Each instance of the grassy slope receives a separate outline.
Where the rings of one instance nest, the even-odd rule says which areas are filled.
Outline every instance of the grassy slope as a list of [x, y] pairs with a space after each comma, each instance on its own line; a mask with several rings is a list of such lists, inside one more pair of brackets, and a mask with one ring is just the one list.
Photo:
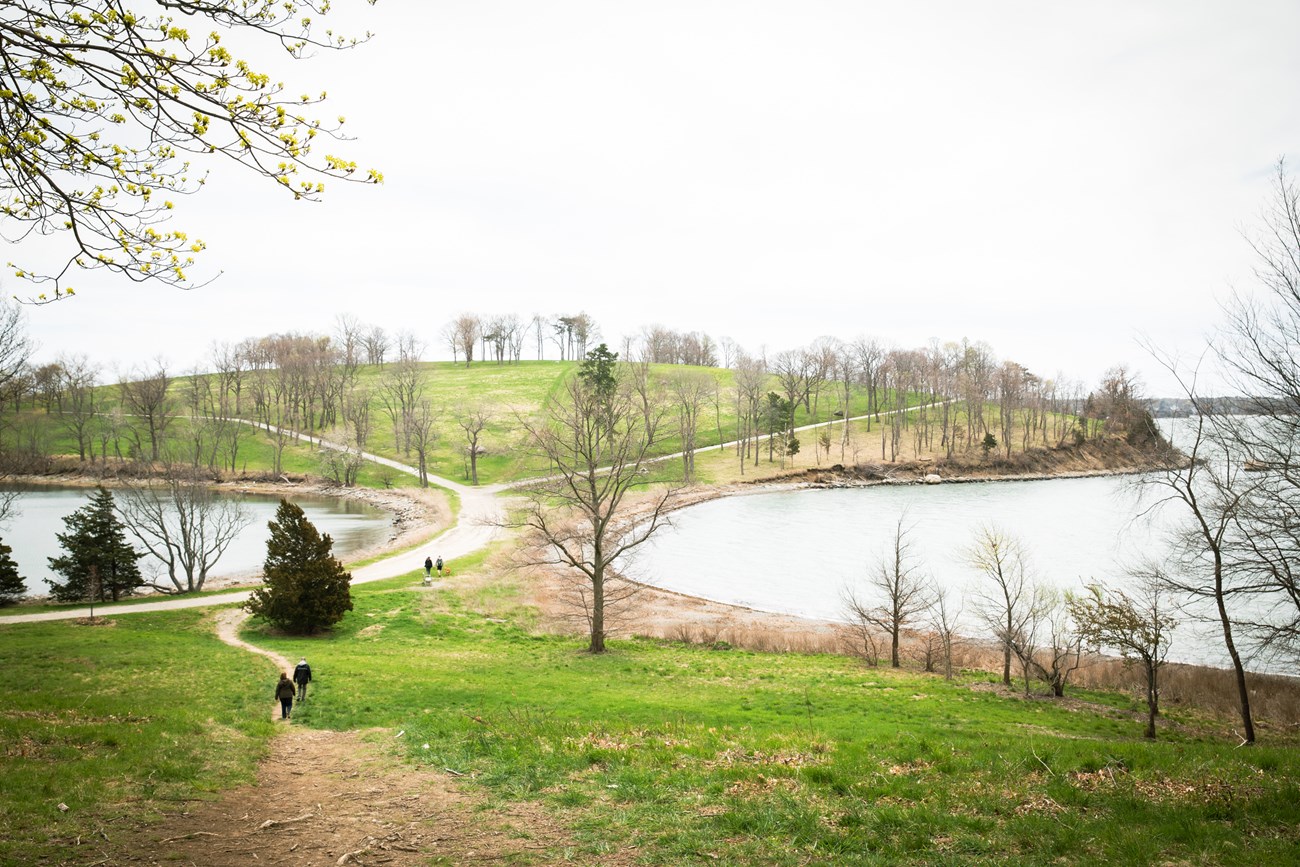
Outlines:
[[79, 834], [89, 842], [98, 827], [111, 831], [117, 823], [177, 808], [180, 800], [248, 781], [272, 731], [268, 662], [218, 642], [204, 613], [188, 611], [163, 614], [135, 614], [95, 628], [64, 622], [0, 628], [0, 781], [0, 864], [31, 864], [38, 855], [61, 851]]
[[[411, 761], [467, 773], [499, 801], [535, 800], [565, 816], [583, 848], [576, 861], [591, 863], [605, 847], [635, 844], [646, 863], [950, 863], [955, 862], [1286, 863], [1300, 847], [1293, 811], [1300, 794], [1300, 758], [1293, 739], [1241, 750], [1184, 715], [1155, 744], [1143, 742], [1134, 704], [1119, 695], [1087, 707], [1007, 697], [981, 687], [983, 678], [951, 684], [932, 676], [867, 669], [842, 657], [772, 656], [627, 639], [601, 658], [583, 655], [574, 639], [534, 635], [516, 625], [518, 616], [487, 618], [451, 590], [421, 591], [416, 574], [355, 590], [356, 608], [330, 637], [312, 639], [247, 635], [287, 655], [308, 653], [317, 676], [313, 699], [294, 718], [301, 724], [331, 728], [385, 727], [405, 733]], [[53, 841], [110, 825], [121, 811], [150, 811], [163, 800], [244, 780], [268, 730], [270, 664], [219, 645], [193, 613], [123, 617], [114, 628], [91, 629], [65, 624], [0, 627], [0, 663], [10, 675], [0, 687], [0, 778], [5, 780], [0, 838], [29, 857], [50, 851]], [[509, 585], [492, 581], [494, 611], [511, 608]], [[143, 803], [112, 804], [139, 784], [147, 787]], [[483, 567], [473, 558], [462, 564], [466, 577]]]
[[[437, 443], [428, 459], [430, 472], [459, 481], [469, 478], [465, 457], [465, 435], [455, 420], [465, 407], [479, 406], [489, 413], [490, 421], [479, 442], [486, 452], [478, 464], [481, 484], [519, 479], [531, 474], [515, 414], [533, 414], [559, 387], [563, 377], [576, 369], [576, 362], [523, 362], [512, 366], [477, 362], [469, 367], [448, 362], [426, 363], [427, 391], [437, 415]], [[711, 402], [701, 409], [696, 443], [702, 448], [719, 443], [719, 424], [724, 442], [737, 436], [732, 371], [671, 365], [654, 365], [651, 372], [658, 377], [689, 371], [701, 372], [717, 379], [723, 397], [716, 411]], [[40, 409], [24, 409], [8, 436], [19, 446], [36, 436], [51, 454], [75, 454], [75, 442], [57, 420]], [[398, 452], [391, 421], [383, 408], [380, 393], [382, 370], [362, 367], [358, 385], [372, 392], [370, 451], [413, 465], [415, 456]], [[236, 467], [241, 471], [266, 472], [272, 465], [272, 445], [268, 435], [259, 431], [243, 439]], [[292, 443], [284, 455], [283, 468], [288, 473], [320, 473], [314, 449]], [[402, 474], [373, 467], [363, 471], [361, 483], [374, 486], [410, 484]], [[815, 418], [825, 422], [838, 405], [832, 387], [822, 393]], [[868, 404], [865, 390], [853, 393], [849, 415], [865, 413]], [[116, 386], [104, 386], [103, 407], [116, 406]], [[168, 432], [183, 438], [189, 423], [184, 418], [176, 420]], [[669, 436], [661, 445], [664, 454], [680, 450], [680, 440]], [[815, 420], [801, 405], [796, 412], [796, 426]], [[173, 386], [179, 404], [186, 382], [179, 378]], [[802, 436], [805, 457], [812, 449], [810, 435]], [[780, 391], [774, 376], [768, 384], [769, 390]]]

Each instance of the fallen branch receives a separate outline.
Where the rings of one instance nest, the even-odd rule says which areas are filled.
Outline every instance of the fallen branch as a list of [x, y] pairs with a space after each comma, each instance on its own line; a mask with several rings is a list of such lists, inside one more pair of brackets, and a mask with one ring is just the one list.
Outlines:
[[218, 837], [222, 835], [212, 832], [197, 831], [159, 841], [162, 843], [169, 843], [201, 836]]
[[257, 830], [265, 830], [270, 828], [282, 826], [302, 821], [313, 817], [314, 813], [310, 813], [300, 816], [282, 820], [278, 820], [268, 819], [260, 825]]

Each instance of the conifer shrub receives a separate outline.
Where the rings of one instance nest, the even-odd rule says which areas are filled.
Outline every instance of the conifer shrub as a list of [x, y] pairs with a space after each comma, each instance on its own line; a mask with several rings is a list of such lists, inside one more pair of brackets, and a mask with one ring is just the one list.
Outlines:
[[337, 623], [353, 606], [350, 590], [351, 575], [331, 553], [334, 540], [327, 534], [321, 535], [297, 505], [282, 499], [273, 520], [269, 522], [270, 534], [264, 566], [264, 585], [253, 592], [245, 607], [255, 615], [288, 632], [310, 634]]

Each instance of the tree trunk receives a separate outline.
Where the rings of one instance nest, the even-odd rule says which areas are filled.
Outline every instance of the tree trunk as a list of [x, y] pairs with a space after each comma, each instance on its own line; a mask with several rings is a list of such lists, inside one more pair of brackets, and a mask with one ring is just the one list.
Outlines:
[[1155, 665], [1151, 662], [1147, 662], [1147, 695], [1148, 713], [1146, 729], [1144, 733], [1145, 738], [1154, 740], [1156, 736], [1156, 719], [1158, 711], [1157, 671]]
[[1252, 745], [1255, 741], [1255, 735], [1249, 697], [1249, 691], [1246, 683], [1244, 669], [1232, 635], [1231, 622], [1226, 611], [1222, 589], [1216, 595], [1216, 602], [1224, 634], [1226, 648], [1232, 661], [1235, 681], [1239, 699], [1239, 707], [1244, 729], [1243, 737], [1245, 742]]
[[603, 568], [599, 568], [592, 579], [592, 604], [591, 625], [589, 649], [590, 653], [603, 653], [605, 649]]

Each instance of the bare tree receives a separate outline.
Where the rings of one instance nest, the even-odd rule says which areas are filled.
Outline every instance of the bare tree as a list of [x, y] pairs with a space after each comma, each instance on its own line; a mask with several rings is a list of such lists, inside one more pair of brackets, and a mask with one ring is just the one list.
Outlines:
[[455, 339], [464, 357], [465, 366], [469, 367], [473, 360], [475, 345], [482, 331], [481, 322], [477, 316], [470, 314], [461, 314], [452, 323]]
[[[162, 359], [155, 359], [152, 370], [142, 372], [133, 370], [131, 374], [120, 379], [119, 392], [124, 406], [129, 413], [143, 424], [149, 440], [149, 458], [154, 461], [159, 460], [163, 438], [167, 429], [175, 419], [175, 408], [173, 399], [170, 393], [171, 378]], [[143, 454], [143, 445], [137, 437], [137, 445]]]
[[530, 325], [534, 332], [536, 343], [536, 358], [539, 362], [543, 359], [544, 349], [545, 327], [547, 323], [546, 317], [542, 314], [538, 313], [533, 313], [530, 318]]
[[1030, 676], [1050, 686], [1055, 697], [1062, 697], [1071, 676], [1081, 665], [1083, 654], [1083, 637], [1073, 618], [1068, 596], [1056, 588], [1036, 583], [1030, 590], [1029, 602], [1024, 608], [1025, 616], [1019, 629], [1010, 635], [1009, 641], [1013, 651], [1021, 663], [1028, 695]]
[[343, 424], [339, 432], [343, 441], [335, 443], [335, 447], [323, 446], [320, 457], [323, 467], [334, 481], [347, 487], [354, 486], [364, 462], [364, 453], [369, 440], [371, 421], [370, 411], [371, 395], [367, 389], [355, 388], [346, 396], [343, 411]]
[[1031, 618], [1032, 592], [1027, 555], [1021, 542], [1017, 538], [987, 524], [979, 530], [973, 544], [966, 551], [968, 562], [985, 579], [971, 594], [977, 615], [984, 621], [1003, 648], [1003, 684], [1011, 686], [1011, 662], [1017, 643], [1025, 644], [1024, 631]]
[[468, 406], [462, 408], [456, 417], [456, 422], [465, 434], [466, 440], [467, 476], [476, 487], [479, 483], [477, 469], [477, 463], [481, 453], [480, 438], [491, 419], [490, 415], [479, 406]]
[[31, 356], [38, 347], [26, 331], [26, 317], [21, 305], [14, 301], [5, 298], [0, 300], [0, 393], [7, 392], [11, 383], [26, 367]]
[[1212, 436], [1249, 463], [1253, 478], [1233, 525], [1234, 564], [1255, 591], [1253, 603], [1241, 617], [1242, 631], [1257, 653], [1295, 668], [1300, 667], [1300, 536], [1300, 192], [1284, 161], [1278, 160], [1270, 194], [1249, 240], [1256, 257], [1255, 275], [1259, 291], [1252, 294], [1238, 292], [1227, 307], [1227, 322], [1213, 346], [1240, 394], [1254, 396], [1251, 416], [1215, 416]]
[[700, 410], [716, 389], [716, 380], [708, 373], [692, 370], [675, 370], [667, 382], [677, 410], [683, 465], [683, 481], [689, 485], [694, 477], [696, 444]]
[[418, 476], [422, 487], [429, 487], [429, 476], [427, 468], [429, 453], [438, 440], [435, 424], [436, 415], [428, 398], [422, 396], [417, 401], [407, 421], [408, 427], [407, 438], [412, 450], [416, 453]]
[[61, 357], [60, 364], [64, 379], [59, 423], [76, 441], [80, 460], [94, 459], [94, 429], [98, 406], [98, 380], [99, 368], [82, 355]]
[[758, 444], [761, 431], [760, 416], [767, 377], [766, 365], [762, 361], [742, 353], [736, 360], [734, 378], [737, 406], [737, 454], [742, 475], [746, 461], [752, 448], [755, 466], [758, 462]]
[[880, 408], [880, 392], [882, 388], [879, 373], [885, 357], [885, 350], [877, 339], [860, 336], [853, 342], [852, 347], [861, 383], [866, 387], [868, 400], [867, 413], [878, 413]]
[[1237, 526], [1250, 487], [1242, 473], [1244, 462], [1231, 439], [1213, 440], [1209, 435], [1210, 420], [1204, 412], [1191, 419], [1191, 442], [1174, 442], [1186, 456], [1170, 450], [1160, 471], [1142, 476], [1140, 483], [1156, 495], [1156, 503], [1149, 510], [1171, 505], [1183, 518], [1170, 533], [1171, 561], [1166, 574], [1166, 585], [1194, 607], [1209, 605], [1220, 628], [1233, 670], [1245, 743], [1254, 743], [1255, 733], [1242, 653], [1237, 646], [1236, 626], [1231, 610], [1243, 595], [1251, 592], [1248, 570], [1234, 567], [1232, 530]]
[[365, 348], [367, 357], [367, 363], [376, 366], [382, 366], [385, 362], [387, 354], [392, 347], [392, 340], [381, 326], [371, 326], [361, 339]]
[[217, 382], [218, 404], [217, 412], [222, 415], [239, 416], [242, 410], [242, 394], [248, 367], [248, 359], [241, 345], [226, 343], [218, 344], [214, 343], [210, 352], [212, 368], [216, 375]]
[[355, 316], [351, 314], [340, 314], [336, 316], [334, 336], [342, 357], [342, 363], [350, 367], [358, 367], [362, 362], [362, 354], [365, 346], [366, 326]]
[[932, 584], [929, 592], [930, 604], [926, 620], [930, 632], [937, 637], [946, 680], [951, 680], [953, 676], [955, 653], [958, 640], [957, 626], [961, 613], [961, 606], [954, 602], [948, 588]]
[[1161, 570], [1157, 567], [1139, 573], [1140, 582], [1135, 596], [1096, 584], [1089, 586], [1086, 595], [1070, 600], [1071, 610], [1085, 640], [1093, 646], [1118, 652], [1127, 664], [1139, 664], [1143, 670], [1148, 714], [1144, 736], [1153, 740], [1156, 736], [1156, 721], [1159, 711], [1159, 676], [1166, 659], [1173, 631], [1178, 621], [1167, 602], [1165, 587], [1166, 582]]
[[517, 523], [532, 531], [536, 544], [525, 555], [532, 564], [564, 566], [580, 577], [578, 601], [589, 628], [589, 652], [605, 651], [608, 615], [627, 585], [615, 564], [648, 540], [664, 523], [673, 491], [667, 487], [652, 494], [649, 501], [632, 512], [626, 499], [635, 489], [652, 482], [651, 450], [658, 440], [659, 414], [652, 418], [652, 427], [646, 428], [643, 414], [614, 371], [612, 361], [618, 357], [601, 346], [591, 352], [577, 375], [566, 379], [558, 396], [548, 401], [539, 419], [520, 418], [534, 453], [553, 470], [526, 490], [528, 501]]
[[393, 433], [395, 449], [404, 454], [409, 453], [410, 414], [425, 391], [427, 381], [424, 368], [418, 360], [418, 346], [405, 344], [405, 337], [399, 343], [398, 359], [384, 368], [378, 387], [379, 400], [390, 421]]
[[251, 514], [237, 498], [217, 495], [203, 480], [189, 470], [167, 466], [160, 483], [136, 483], [128, 485], [121, 493], [118, 504], [124, 523], [146, 551], [162, 563], [170, 580], [171, 587], [154, 587], [175, 592], [192, 592], [201, 590], [208, 575], [228, 546], [251, 521]]
[[728, 336], [723, 336], [719, 342], [719, 346], [721, 353], [721, 366], [725, 369], [730, 369], [734, 360], [739, 356], [739, 348], [735, 341]]
[[453, 356], [452, 360], [454, 364], [458, 363], [461, 344], [461, 340], [458, 331], [456, 321], [452, 321], [445, 324], [440, 331], [440, 336], [445, 346], [451, 350]]
[[898, 518], [890, 550], [877, 563], [870, 574], [863, 594], [850, 587], [841, 595], [851, 619], [881, 630], [889, 637], [891, 667], [900, 668], [900, 637], [902, 632], [930, 607], [929, 583], [916, 561], [909, 538], [912, 527], [905, 525], [906, 513]]

